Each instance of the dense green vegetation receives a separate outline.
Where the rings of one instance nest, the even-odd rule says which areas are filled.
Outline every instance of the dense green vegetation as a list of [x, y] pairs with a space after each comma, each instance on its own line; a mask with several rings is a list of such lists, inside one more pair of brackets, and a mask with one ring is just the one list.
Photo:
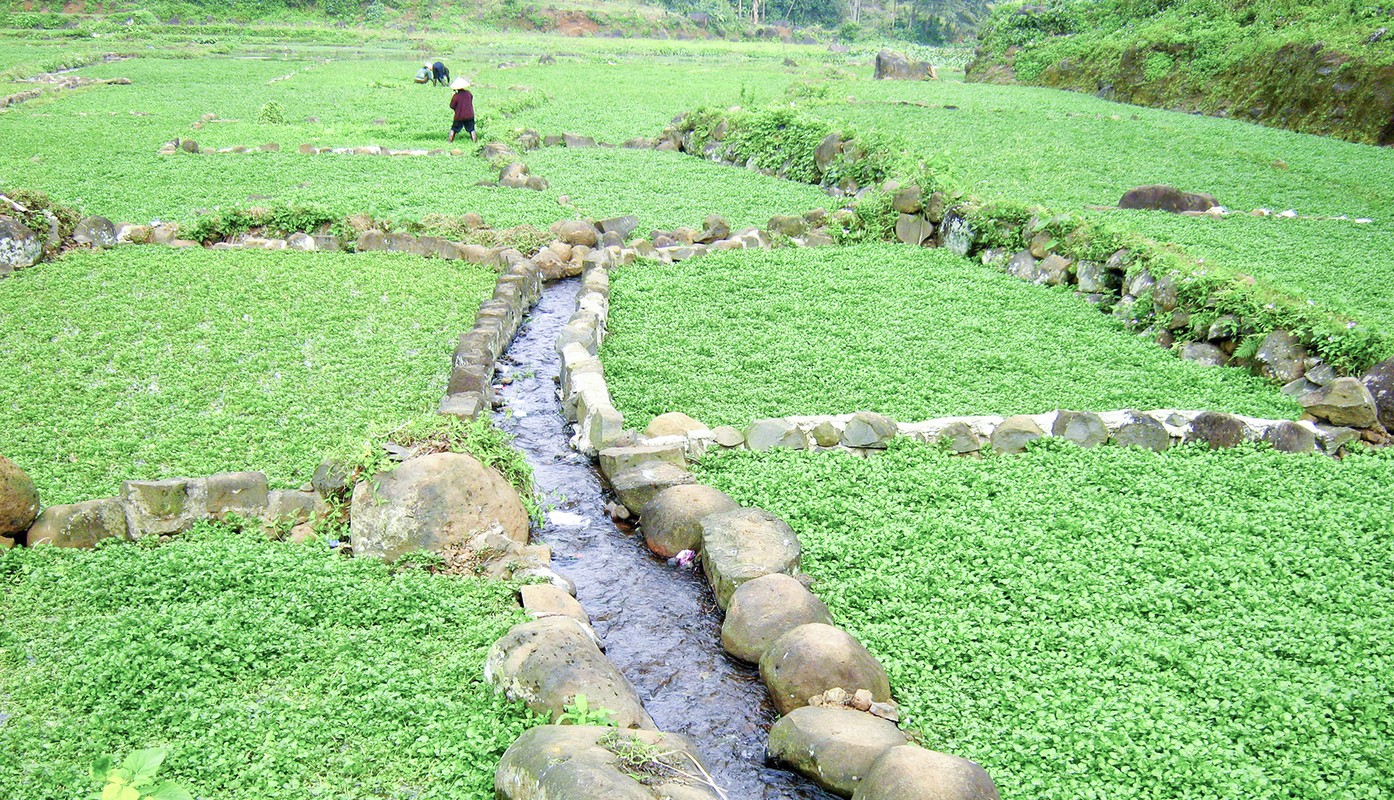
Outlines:
[[886, 666], [896, 693], [928, 747], [972, 758], [986, 767], [998, 785], [1035, 798], [1380, 798], [1394, 793], [1390, 682], [1394, 677], [1394, 652], [1385, 633], [1394, 625], [1389, 520], [1378, 510], [1394, 502], [1394, 459], [1383, 453], [1335, 459], [1286, 455], [1250, 446], [1219, 452], [1187, 447], [1164, 454], [1108, 447], [1089, 450], [1048, 442], [1019, 457], [954, 458], [930, 446], [904, 443], [872, 459], [789, 451], [711, 456], [699, 465], [700, 477], [745, 504], [762, 506], [785, 518], [800, 535], [814, 590]]
[[1394, 99], [1386, 90], [1394, 71], [1394, 45], [1387, 36], [1394, 5], [1360, 0], [1102, 0], [1053, 0], [1044, 4], [1012, 3], [997, 8], [982, 33], [982, 48], [969, 76], [987, 80], [1017, 79], [1022, 81], [1092, 92], [1112, 93], [1129, 102], [1223, 113], [1294, 129], [1380, 144], [1394, 143]]
[[493, 771], [499, 756], [528, 723], [524, 710], [495, 696], [480, 676], [484, 656], [492, 642], [521, 617], [509, 585], [410, 570], [394, 575], [376, 559], [345, 559], [319, 542], [297, 545], [270, 543], [260, 534], [205, 524], [160, 547], [121, 543], [86, 552], [52, 548], [20, 549], [0, 554], [0, 765], [0, 796], [38, 800], [72, 800], [101, 788], [86, 773], [93, 758], [163, 745], [172, 751], [160, 772], [205, 798], [491, 798]]
[[[538, 153], [527, 158], [553, 184], [547, 192], [532, 192], [473, 185], [498, 176], [481, 158], [469, 157], [304, 156], [295, 151], [300, 144], [428, 149], [442, 147], [449, 120], [448, 90], [411, 84], [412, 64], [401, 52], [396, 59], [332, 60], [315, 58], [259, 60], [140, 58], [89, 67], [82, 73], [96, 77], [129, 77], [133, 85], [91, 88], [25, 103], [0, 116], [0, 134], [8, 144], [0, 154], [0, 172], [11, 185], [42, 187], [55, 198], [119, 220], [192, 222], [200, 209], [277, 204], [313, 206], [341, 214], [362, 213], [398, 221], [478, 211], [497, 228], [529, 223], [541, 228], [562, 217], [635, 213], [649, 226], [698, 225], [708, 213], [725, 213], [736, 224], [762, 223], [775, 213], [798, 213], [820, 204], [815, 190], [791, 190], [781, 182], [701, 164], [671, 153]], [[614, 142], [655, 133], [669, 118], [696, 104], [737, 102], [742, 93], [762, 103], [775, 99], [796, 76], [771, 57], [738, 74], [724, 58], [696, 71], [637, 46], [626, 56], [607, 51], [563, 65], [495, 69], [496, 58], [517, 57], [508, 51], [474, 50], [458, 59], [443, 54], [455, 73], [472, 77], [484, 136], [511, 139], [515, 128], [526, 125], [550, 134], [573, 130]], [[159, 156], [160, 144], [175, 138], [196, 140], [203, 147], [282, 145], [279, 153]], [[622, 107], [602, 105], [577, 85], [616, 86], [628, 99]], [[261, 107], [274, 102], [286, 110], [283, 124], [261, 122]], [[679, 182], [697, 190], [675, 197], [670, 187]], [[621, 180], [637, 189], [627, 199], [618, 195]], [[227, 91], [230, 66], [235, 65], [237, 91]], [[573, 206], [558, 205], [562, 194], [572, 197]]]
[[611, 390], [629, 422], [642, 427], [649, 418], [668, 411], [684, 411], [710, 425], [744, 425], [757, 418], [795, 414], [838, 414], [871, 409], [908, 422], [950, 415], [1039, 413], [1058, 408], [1099, 411], [1120, 408], [1201, 408], [1272, 417], [1295, 417], [1296, 405], [1262, 381], [1239, 370], [1210, 369], [1182, 361], [1148, 341], [1128, 335], [1119, 324], [1067, 293], [1027, 285], [994, 269], [940, 250], [917, 250], [888, 244], [836, 248], [717, 253], [696, 261], [629, 268], [612, 277], [614, 313], [602, 353]]
[[1218, 221], [1162, 214], [1128, 213], [1126, 224], [1157, 240], [1182, 243], [1187, 251], [1210, 262], [1237, 269], [1327, 307], [1343, 309], [1362, 323], [1383, 331], [1394, 331], [1394, 219], [1377, 224], [1356, 224], [1346, 221], [1233, 217]]
[[275, 487], [297, 486], [307, 480], [326, 452], [358, 442], [372, 431], [433, 408], [444, 391], [453, 339], [471, 327], [477, 306], [492, 288], [493, 272], [467, 263], [429, 260], [410, 255], [184, 251], [147, 247], [103, 253], [78, 253], [0, 281], [0, 338], [7, 344], [0, 375], [8, 401], [0, 405], [0, 451], [32, 474], [47, 505], [114, 494], [119, 482], [247, 469], [266, 472]]

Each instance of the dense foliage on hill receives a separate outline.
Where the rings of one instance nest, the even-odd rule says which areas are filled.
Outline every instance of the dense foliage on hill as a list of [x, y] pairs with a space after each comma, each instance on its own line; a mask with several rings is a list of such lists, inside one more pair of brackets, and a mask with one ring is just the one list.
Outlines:
[[1335, 135], [1367, 143], [1394, 144], [1394, 3], [1357, 0], [1274, 0], [1051, 0], [1043, 4], [1014, 4], [997, 8], [982, 32], [980, 54], [970, 69], [970, 79], [995, 82], [1016, 81], [1092, 92], [1123, 101], [1234, 116], [1306, 132]]

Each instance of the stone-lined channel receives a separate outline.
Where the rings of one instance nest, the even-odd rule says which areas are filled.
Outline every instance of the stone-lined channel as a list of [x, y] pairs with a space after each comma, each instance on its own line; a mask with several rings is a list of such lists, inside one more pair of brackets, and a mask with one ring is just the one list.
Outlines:
[[573, 313], [579, 279], [551, 282], [500, 362], [500, 376], [513, 378], [499, 393], [506, 406], [494, 416], [497, 425], [514, 436], [514, 444], [533, 466], [536, 489], [550, 513], [539, 538], [553, 548], [553, 567], [576, 583], [577, 594], [610, 658], [634, 686], [659, 729], [688, 735], [696, 742], [716, 782], [735, 800], [833, 800], [833, 796], [795, 775], [764, 763], [765, 735], [777, 716], [755, 670], [730, 659], [720, 647], [720, 613], [699, 570], [670, 566], [643, 546], [642, 538], [617, 526], [608, 514], [606, 488], [591, 459], [570, 447], [570, 429], [562, 414], [556, 391], [561, 362], [554, 348], [557, 334]]

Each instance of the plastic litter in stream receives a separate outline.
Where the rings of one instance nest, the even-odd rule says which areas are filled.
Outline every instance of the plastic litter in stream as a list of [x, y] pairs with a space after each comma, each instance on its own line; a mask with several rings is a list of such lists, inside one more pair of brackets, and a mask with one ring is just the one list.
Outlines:
[[692, 550], [686, 549], [681, 551], [673, 557], [667, 560], [668, 566], [681, 567], [688, 567], [692, 565], [696, 557], [696, 553]]

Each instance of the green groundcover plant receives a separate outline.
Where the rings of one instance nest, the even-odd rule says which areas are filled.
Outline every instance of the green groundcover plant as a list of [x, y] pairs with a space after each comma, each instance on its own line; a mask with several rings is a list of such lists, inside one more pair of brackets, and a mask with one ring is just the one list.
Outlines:
[[165, 544], [114, 543], [89, 552], [51, 548], [17, 549], [0, 555], [0, 734], [0, 796], [38, 800], [71, 800], [92, 790], [89, 764], [104, 755], [153, 746], [169, 750], [158, 776], [205, 798], [490, 798], [496, 760], [530, 721], [525, 711], [495, 695], [481, 677], [487, 647], [521, 617], [510, 585], [411, 570], [394, 573], [379, 560], [344, 558], [315, 540], [302, 545], [268, 542], [255, 524], [247, 530], [205, 523]]
[[1342, 459], [1284, 454], [1251, 444], [1222, 452], [1189, 446], [1162, 453], [1106, 446], [1089, 450], [1045, 439], [1023, 455], [966, 459], [927, 445], [900, 442], [875, 458], [788, 451], [710, 456], [697, 466], [700, 480], [785, 518], [800, 536], [814, 591], [887, 668], [894, 691], [926, 746], [983, 763], [1005, 795], [1076, 800], [1080, 798], [1382, 798], [1394, 793], [1394, 697], [1388, 690], [1394, 675], [1394, 564], [1387, 556], [1394, 533], [1385, 510], [1394, 502], [1394, 454], [1357, 453]]
[[495, 277], [490, 269], [458, 261], [429, 260], [409, 255], [182, 250], [136, 246], [109, 252], [76, 252], [0, 281], [0, 339], [7, 344], [0, 371], [7, 402], [0, 404], [0, 451], [33, 476], [47, 505], [113, 495], [121, 480], [204, 475], [222, 471], [263, 470], [277, 488], [301, 485], [329, 451], [355, 444], [376, 429], [390, 428], [435, 406], [444, 391], [453, 341], [469, 328]]
[[994, 269], [946, 252], [889, 245], [723, 253], [672, 265], [647, 264], [617, 272], [612, 279], [614, 309], [602, 353], [611, 390], [630, 423], [641, 426], [656, 414], [683, 410], [710, 425], [730, 424], [742, 427], [757, 418], [795, 414], [839, 414], [871, 409], [906, 422], [953, 415], [1039, 413], [1058, 408], [1100, 411], [1122, 408], [1199, 408], [1270, 417], [1294, 418], [1297, 405], [1261, 380], [1242, 371], [1206, 368], [1180, 360], [1148, 340], [1127, 335], [1120, 324], [1065, 292], [1033, 287]]

